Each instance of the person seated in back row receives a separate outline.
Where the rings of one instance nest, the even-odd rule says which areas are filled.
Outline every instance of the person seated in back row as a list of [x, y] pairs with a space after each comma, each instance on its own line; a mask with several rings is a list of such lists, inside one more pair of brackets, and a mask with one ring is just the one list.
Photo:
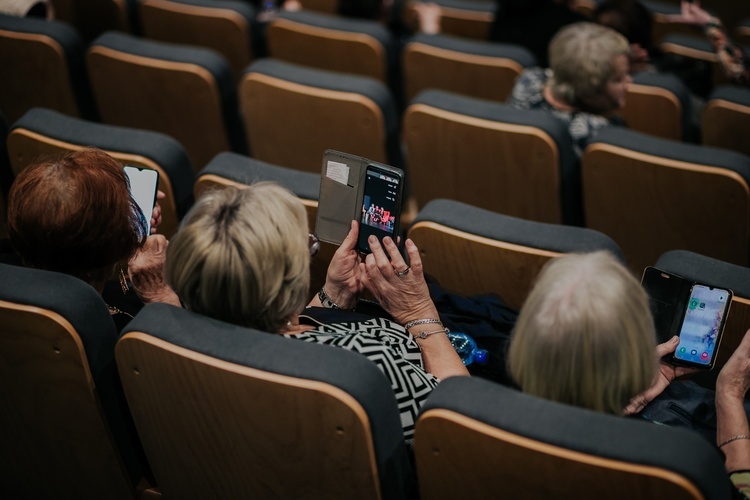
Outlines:
[[[608, 414], [621, 415], [637, 415], [676, 379], [694, 373], [694, 369], [675, 366], [661, 358], [675, 351], [680, 340], [676, 337], [656, 346], [656, 334], [645, 290], [623, 265], [607, 252], [595, 252], [588, 254], [572, 254], [553, 259], [545, 265], [521, 310], [510, 341], [508, 361], [511, 376], [523, 392], [539, 397]], [[715, 437], [717, 444], [726, 457], [725, 465], [735, 486], [746, 495], [750, 494], [750, 429], [743, 402], [750, 385], [750, 329], [736, 350], [720, 372], [716, 385], [717, 430]]]
[[597, 24], [585, 22], [569, 25], [556, 34], [549, 47], [550, 68], [528, 68], [517, 79], [508, 102], [512, 106], [519, 109], [533, 109], [548, 112], [566, 125], [578, 157], [599, 130], [613, 124], [623, 125], [622, 120], [614, 113], [624, 106], [627, 87], [632, 81], [629, 64], [629, 43], [623, 36], [611, 29]]

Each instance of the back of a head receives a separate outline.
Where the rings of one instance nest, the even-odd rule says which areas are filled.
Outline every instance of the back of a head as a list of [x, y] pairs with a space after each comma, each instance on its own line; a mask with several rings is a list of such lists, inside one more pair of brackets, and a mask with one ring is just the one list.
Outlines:
[[573, 254], [553, 259], [543, 269], [520, 313], [509, 348], [509, 366], [511, 374], [524, 392], [548, 399], [607, 413], [620, 414], [632, 397], [650, 387], [655, 370], [655, 333], [645, 292], [628, 270], [606, 251], [588, 254]]
[[578, 106], [585, 99], [602, 92], [607, 81], [616, 72], [612, 62], [616, 56], [629, 54], [629, 45], [627, 39], [610, 28], [589, 22], [580, 22], [563, 27], [554, 37], [550, 43], [549, 50], [550, 67], [554, 73], [550, 83], [553, 94], [571, 105]]
[[652, 15], [648, 8], [638, 0], [607, 0], [598, 4], [593, 16], [597, 23], [611, 28], [625, 36], [631, 44], [637, 44], [648, 51], [652, 50]]
[[93, 284], [98, 284], [108, 278], [117, 262], [130, 258], [146, 238], [146, 222], [130, 193], [128, 179], [120, 163], [102, 151], [86, 148], [60, 158], [52, 157], [40, 160], [21, 171], [12, 185], [8, 202], [8, 232], [11, 243], [26, 264], [32, 267], [71, 274]]
[[306, 213], [302, 203], [289, 191], [274, 183], [261, 182], [242, 189], [232, 187], [210, 192], [199, 199], [183, 220], [180, 230], [171, 240], [167, 250], [166, 278], [187, 308], [215, 319], [276, 333], [294, 314], [299, 313], [305, 304], [309, 286], [309, 262], [307, 222]]

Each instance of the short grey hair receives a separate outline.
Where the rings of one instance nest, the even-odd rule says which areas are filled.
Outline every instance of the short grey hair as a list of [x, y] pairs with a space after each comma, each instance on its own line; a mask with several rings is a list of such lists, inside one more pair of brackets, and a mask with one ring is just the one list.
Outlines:
[[613, 60], [616, 56], [629, 54], [630, 48], [626, 38], [612, 29], [591, 22], [580, 22], [563, 27], [550, 41], [549, 52], [550, 67], [553, 73], [550, 82], [550, 88], [554, 96], [573, 106], [580, 106], [582, 101], [603, 91], [607, 82], [614, 74]]
[[609, 253], [601, 251], [588, 254], [572, 254], [552, 259], [542, 270], [520, 313], [512, 335], [508, 356], [510, 373], [524, 392], [548, 399], [611, 414], [621, 414], [631, 399], [651, 386], [656, 370], [656, 334], [645, 291], [627, 269]]
[[188, 309], [220, 320], [269, 332], [278, 332], [291, 317], [303, 309], [309, 289], [309, 270], [308, 231], [306, 211], [300, 200], [289, 191], [274, 183], [261, 182], [242, 189], [231, 187], [212, 191], [200, 198], [183, 220], [180, 230], [171, 240], [167, 250], [166, 279]]

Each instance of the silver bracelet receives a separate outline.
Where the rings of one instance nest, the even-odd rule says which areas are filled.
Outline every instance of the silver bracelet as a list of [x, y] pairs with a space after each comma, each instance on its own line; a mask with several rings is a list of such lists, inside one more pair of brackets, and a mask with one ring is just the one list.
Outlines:
[[318, 297], [323, 307], [327, 308], [338, 309], [343, 309], [338, 305], [326, 294], [324, 286], [322, 286], [318, 294]]
[[750, 439], [750, 435], [738, 435], [731, 437], [724, 441], [719, 444], [718, 445], [719, 449], [725, 445], [737, 440], [744, 439]]
[[410, 321], [404, 325], [405, 330], [409, 331], [408, 330], [413, 327], [418, 325], [425, 324], [440, 324], [442, 327], [442, 322], [438, 319], [433, 319], [429, 318], [427, 319], [419, 319]]
[[444, 327], [444, 328], [433, 331], [427, 332], [422, 332], [418, 334], [413, 335], [414, 338], [425, 339], [429, 336], [434, 334], [441, 333], [445, 333], [446, 335], [451, 332], [450, 331], [447, 327]]

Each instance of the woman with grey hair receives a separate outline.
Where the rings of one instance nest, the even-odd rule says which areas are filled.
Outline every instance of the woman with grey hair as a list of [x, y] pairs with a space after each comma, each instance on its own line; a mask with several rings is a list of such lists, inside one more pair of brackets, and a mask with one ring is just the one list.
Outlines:
[[579, 157], [594, 134], [600, 129], [614, 123], [621, 124], [621, 120], [612, 114], [624, 105], [627, 86], [632, 80], [629, 65], [629, 43], [623, 36], [611, 29], [597, 24], [585, 22], [570, 25], [560, 30], [551, 41], [549, 48], [550, 69], [529, 68], [518, 77], [508, 103], [517, 109], [536, 109], [549, 112], [565, 124], [574, 142], [575, 149]]
[[[553, 259], [544, 267], [521, 310], [510, 343], [508, 361], [511, 375], [523, 392], [547, 399], [614, 415], [634, 415], [662, 393], [672, 381], [695, 371], [662, 360], [678, 346], [678, 336], [658, 345], [645, 291], [623, 265], [605, 251], [588, 254], [573, 254]], [[750, 385], [750, 330], [720, 373], [716, 384], [717, 444], [725, 454], [727, 470], [736, 486], [747, 496], [750, 491], [750, 429], [743, 402]]]
[[[358, 225], [352, 220], [351, 230], [332, 259], [323, 288], [305, 308], [309, 286], [310, 251], [305, 209], [299, 199], [277, 184], [262, 182], [243, 189], [229, 188], [209, 193], [199, 200], [185, 217], [181, 227], [167, 248], [166, 279], [188, 309], [224, 321], [286, 336], [291, 339], [337, 346], [363, 354], [378, 365], [390, 381], [398, 400], [405, 438], [410, 441], [421, 404], [442, 378], [469, 374], [452, 346], [440, 321], [423, 276], [419, 251], [410, 239], [405, 245], [410, 261], [407, 266], [392, 239], [386, 237], [381, 243], [373, 236], [369, 242], [372, 252], [363, 260], [356, 248]], [[374, 318], [351, 312], [364, 288], [369, 290], [393, 319]], [[325, 307], [331, 321], [322, 322], [316, 308]]]

